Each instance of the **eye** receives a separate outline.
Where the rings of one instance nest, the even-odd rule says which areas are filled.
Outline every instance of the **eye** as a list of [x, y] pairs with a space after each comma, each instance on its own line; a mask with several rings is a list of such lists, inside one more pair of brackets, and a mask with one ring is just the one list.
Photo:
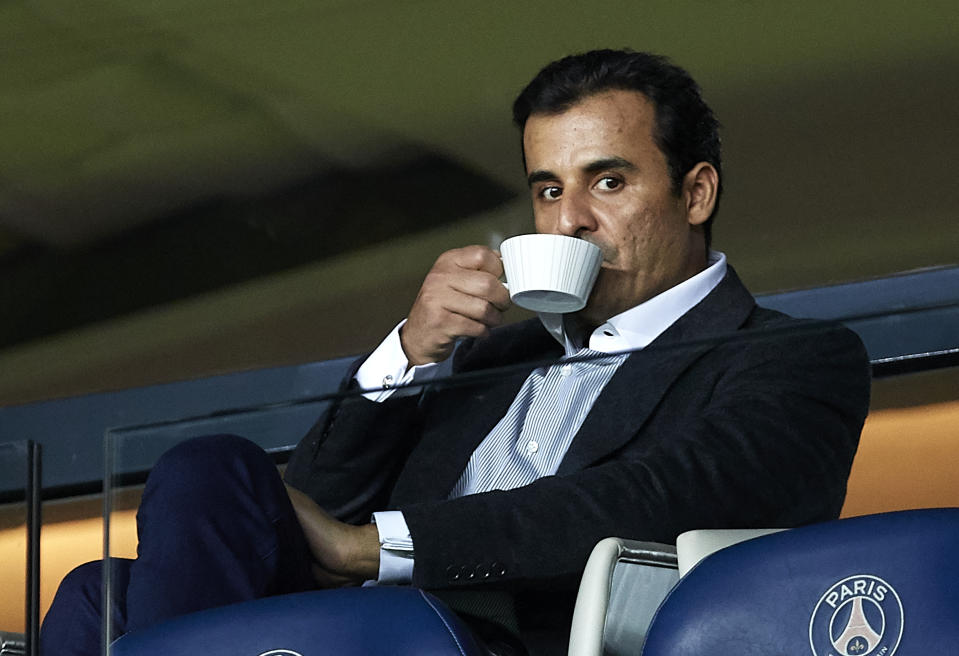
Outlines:
[[562, 194], [562, 188], [557, 186], [548, 186], [541, 189], [538, 193], [539, 197], [545, 200], [555, 200], [559, 198]]
[[610, 191], [621, 187], [624, 183], [618, 178], [609, 176], [605, 176], [596, 183], [596, 187], [601, 190], [606, 190]]

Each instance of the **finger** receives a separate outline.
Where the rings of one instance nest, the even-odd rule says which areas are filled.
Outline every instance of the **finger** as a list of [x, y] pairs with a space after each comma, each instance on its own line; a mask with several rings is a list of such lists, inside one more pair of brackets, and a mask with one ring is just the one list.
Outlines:
[[458, 268], [475, 271], [484, 271], [491, 274], [497, 278], [503, 275], [503, 267], [501, 258], [491, 249], [485, 246], [473, 245], [447, 252], [451, 260]]
[[498, 277], [486, 272], [464, 272], [458, 275], [451, 275], [448, 284], [454, 290], [470, 296], [478, 298], [493, 305], [498, 310], [502, 312], [509, 308], [511, 303], [508, 291]]
[[497, 324], [488, 324], [461, 316], [462, 315], [450, 314], [449, 319], [450, 332], [455, 334], [454, 345], [459, 339], [466, 338], [481, 338], [489, 336], [491, 328], [495, 328]]
[[484, 323], [457, 313], [447, 311], [443, 313], [443, 318], [436, 326], [432, 333], [433, 337], [432, 346], [426, 347], [430, 350], [445, 351], [452, 348], [459, 339], [466, 337], [484, 337], [488, 335], [491, 327], [495, 327], [496, 324], [488, 325]]
[[[472, 321], [486, 327], [494, 327], [500, 325], [503, 319], [502, 312], [493, 302], [481, 297], [455, 291], [444, 298], [443, 309], [448, 313], [467, 320], [466, 327]], [[446, 331], [454, 335], [459, 333], [459, 329], [454, 327], [449, 323], [449, 319], [444, 319], [440, 322], [446, 325]], [[476, 336], [471, 333], [464, 336]]]
[[500, 312], [504, 312], [512, 306], [511, 298], [507, 286], [498, 278], [494, 279], [487, 284], [488, 291], [484, 297], [497, 308]]

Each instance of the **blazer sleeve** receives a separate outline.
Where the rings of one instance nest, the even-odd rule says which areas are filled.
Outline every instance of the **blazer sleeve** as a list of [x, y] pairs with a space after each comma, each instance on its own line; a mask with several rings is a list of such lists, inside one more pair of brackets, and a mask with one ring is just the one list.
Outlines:
[[372, 512], [384, 509], [394, 482], [419, 434], [419, 395], [393, 397], [382, 402], [369, 401], [361, 395], [353, 379], [354, 373], [365, 357], [356, 361], [345, 377], [340, 392], [296, 447], [284, 475], [285, 482], [304, 492], [334, 517], [352, 524], [369, 523]]

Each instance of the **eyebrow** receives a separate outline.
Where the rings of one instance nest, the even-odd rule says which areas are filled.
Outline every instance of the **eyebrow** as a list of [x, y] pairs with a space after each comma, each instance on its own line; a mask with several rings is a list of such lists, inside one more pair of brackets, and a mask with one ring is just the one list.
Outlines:
[[539, 170], [531, 172], [528, 176], [527, 181], [530, 187], [539, 182], [544, 182], [554, 180], [558, 177], [553, 172], [546, 170]]
[[596, 173], [605, 170], [613, 169], [624, 170], [636, 170], [637, 168], [635, 164], [621, 157], [609, 157], [592, 162], [583, 169], [589, 173]]
[[[589, 174], [593, 174], [605, 170], [612, 170], [610, 169], [629, 171], [636, 170], [637, 166], [631, 162], [621, 157], [608, 157], [591, 162], [583, 167], [583, 171]], [[559, 176], [548, 170], [536, 170], [529, 174], [527, 180], [529, 186], [542, 182], [558, 180]]]

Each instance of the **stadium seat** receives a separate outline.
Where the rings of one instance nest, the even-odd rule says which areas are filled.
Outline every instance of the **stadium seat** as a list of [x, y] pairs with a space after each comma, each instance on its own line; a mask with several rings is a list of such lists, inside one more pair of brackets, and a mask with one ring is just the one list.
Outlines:
[[[884, 656], [940, 653], [946, 645], [959, 644], [959, 588], [953, 584], [959, 574], [959, 509], [929, 509], [885, 513], [828, 522], [756, 537], [722, 548], [693, 565], [671, 590], [650, 620], [646, 601], [632, 615], [627, 608], [607, 617], [600, 631], [600, 651], [587, 651], [597, 643], [595, 629], [591, 641], [576, 635], [576, 618], [570, 648], [570, 656], [584, 656], [595, 653], [641, 653], [645, 656], [689, 656], [707, 653], [748, 655], [757, 654], [811, 654], [815, 656]], [[721, 547], [724, 539], [735, 542], [749, 533], [712, 531], [713, 536], [683, 534], [680, 541]], [[616, 636], [624, 635], [623, 625], [635, 623], [633, 643], [616, 642]], [[660, 587], [650, 590], [653, 597], [662, 596]], [[681, 547], [677, 565], [681, 567], [684, 556]], [[702, 554], [691, 556], [695, 563]]]
[[429, 654], [439, 656], [479, 656], [484, 654], [465, 625], [433, 596], [420, 590], [406, 587], [370, 587], [319, 591], [285, 595], [236, 604], [185, 615], [121, 637], [114, 642], [110, 650], [111, 656], [168, 656], [172, 654], [202, 654], [206, 656], [372, 656], [380, 654], [394, 656]]

